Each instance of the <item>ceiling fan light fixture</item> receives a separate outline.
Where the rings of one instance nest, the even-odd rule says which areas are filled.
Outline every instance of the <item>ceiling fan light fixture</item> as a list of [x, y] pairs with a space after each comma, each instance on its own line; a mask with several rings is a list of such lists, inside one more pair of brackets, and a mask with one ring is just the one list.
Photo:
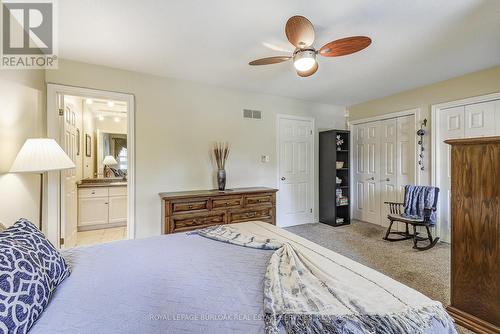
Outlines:
[[304, 51], [300, 51], [296, 52], [293, 58], [294, 66], [296, 70], [302, 72], [307, 71], [311, 69], [315, 66], [316, 62], [316, 52], [313, 50], [302, 50]]

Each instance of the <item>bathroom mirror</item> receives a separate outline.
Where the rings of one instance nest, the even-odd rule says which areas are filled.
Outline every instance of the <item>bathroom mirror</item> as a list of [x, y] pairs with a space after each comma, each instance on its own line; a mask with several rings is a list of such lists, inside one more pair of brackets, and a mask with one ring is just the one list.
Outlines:
[[97, 161], [99, 173], [103, 173], [105, 167], [103, 163], [106, 156], [110, 156], [114, 157], [117, 163], [116, 165], [110, 166], [113, 170], [116, 177], [126, 176], [127, 172], [128, 161], [127, 150], [127, 135], [114, 133], [99, 132], [98, 135], [97, 149], [98, 157]]

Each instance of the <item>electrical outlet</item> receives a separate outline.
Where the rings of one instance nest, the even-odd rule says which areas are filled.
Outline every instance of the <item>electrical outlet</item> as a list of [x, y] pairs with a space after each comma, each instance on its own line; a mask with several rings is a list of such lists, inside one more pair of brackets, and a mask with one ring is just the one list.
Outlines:
[[270, 161], [270, 157], [267, 155], [262, 155], [261, 158], [261, 162], [264, 163], [268, 163]]

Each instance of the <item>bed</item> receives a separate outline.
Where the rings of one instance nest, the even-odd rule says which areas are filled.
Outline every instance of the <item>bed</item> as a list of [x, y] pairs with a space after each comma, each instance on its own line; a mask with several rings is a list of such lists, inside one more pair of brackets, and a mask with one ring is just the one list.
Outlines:
[[[73, 270], [71, 275], [61, 283], [41, 317], [29, 331], [34, 334], [57, 333], [265, 333], [263, 315], [263, 282], [267, 264], [274, 251], [242, 247], [209, 239], [193, 233], [179, 233], [142, 239], [121, 241], [89, 247], [75, 248], [62, 253]], [[282, 238], [287, 238], [307, 247], [312, 247], [348, 265], [358, 266], [394, 289], [407, 289], [420, 298], [419, 293], [377, 272], [286, 231], [265, 223], [251, 222], [245, 224], [262, 230], [263, 235], [278, 235]], [[434, 320], [424, 333], [453, 334], [456, 330]]]

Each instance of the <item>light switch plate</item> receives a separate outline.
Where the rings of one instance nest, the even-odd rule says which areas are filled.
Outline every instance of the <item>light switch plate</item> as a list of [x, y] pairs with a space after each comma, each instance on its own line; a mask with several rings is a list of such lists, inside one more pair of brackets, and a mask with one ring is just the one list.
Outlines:
[[262, 163], [266, 163], [270, 161], [270, 157], [267, 155], [262, 155], [261, 157], [261, 161]]

